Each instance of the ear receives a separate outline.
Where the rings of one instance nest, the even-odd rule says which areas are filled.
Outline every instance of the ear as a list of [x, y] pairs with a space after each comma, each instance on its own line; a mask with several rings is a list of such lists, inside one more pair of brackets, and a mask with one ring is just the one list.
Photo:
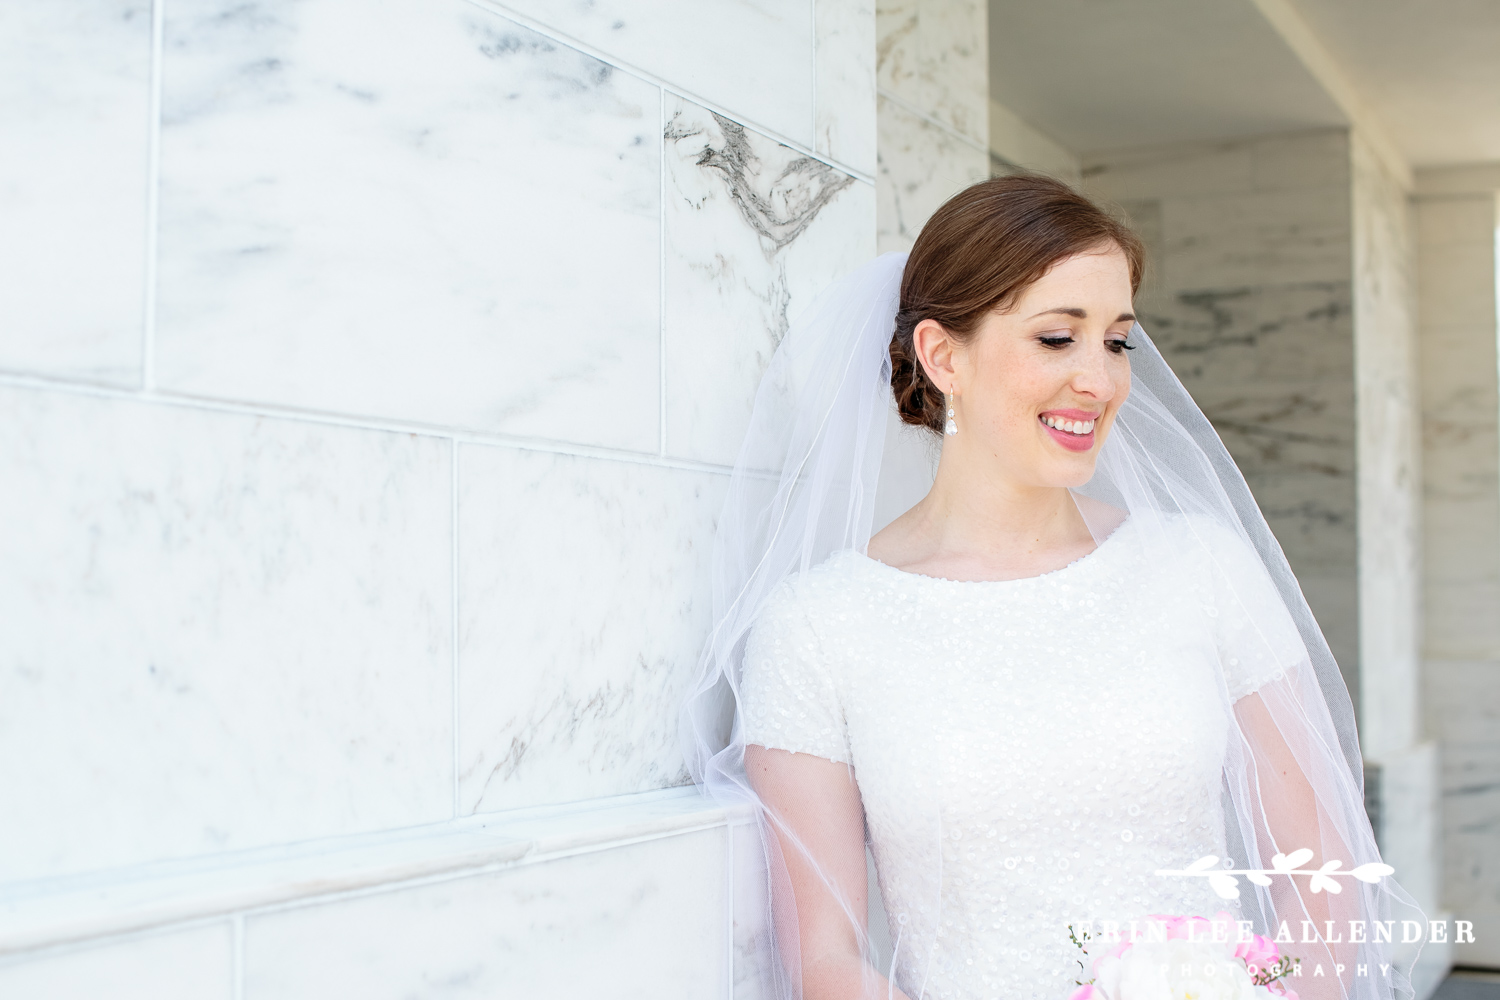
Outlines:
[[952, 392], [955, 381], [954, 354], [956, 345], [942, 325], [933, 319], [924, 319], [916, 325], [913, 331], [913, 346], [915, 355], [923, 366], [929, 379], [942, 391]]

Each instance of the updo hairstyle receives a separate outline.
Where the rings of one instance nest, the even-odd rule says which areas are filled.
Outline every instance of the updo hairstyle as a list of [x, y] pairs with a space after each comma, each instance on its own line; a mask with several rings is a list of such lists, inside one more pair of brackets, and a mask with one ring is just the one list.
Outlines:
[[913, 328], [924, 319], [936, 320], [959, 343], [967, 342], [988, 310], [1008, 308], [1021, 291], [1047, 273], [1053, 265], [1075, 254], [1118, 246], [1128, 259], [1133, 293], [1139, 289], [1145, 258], [1142, 242], [1124, 225], [1063, 182], [1042, 175], [1020, 174], [995, 178], [972, 185], [946, 201], [922, 228], [904, 268], [894, 334], [889, 349], [892, 366], [892, 387], [902, 421], [941, 433], [945, 424], [945, 399], [917, 362], [913, 344]]

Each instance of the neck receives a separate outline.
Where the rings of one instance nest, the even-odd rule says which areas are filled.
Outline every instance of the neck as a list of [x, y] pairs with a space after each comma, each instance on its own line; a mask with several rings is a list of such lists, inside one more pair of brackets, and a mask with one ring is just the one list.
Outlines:
[[1057, 486], [1043, 486], [1015, 481], [992, 454], [974, 452], [969, 442], [946, 439], [932, 489], [923, 500], [898, 521], [902, 522], [883, 550], [898, 563], [909, 566], [948, 567], [956, 574], [972, 577], [1028, 575], [1064, 564], [1094, 548], [1093, 538], [1068, 488]]

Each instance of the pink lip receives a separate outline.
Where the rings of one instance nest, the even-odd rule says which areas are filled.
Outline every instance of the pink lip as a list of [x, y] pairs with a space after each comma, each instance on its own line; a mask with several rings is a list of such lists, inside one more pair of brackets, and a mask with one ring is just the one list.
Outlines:
[[1038, 416], [1039, 424], [1058, 444], [1070, 451], [1083, 452], [1090, 450], [1095, 443], [1095, 432], [1091, 431], [1084, 435], [1078, 435], [1052, 428], [1041, 422], [1041, 417], [1048, 416], [1063, 420], [1076, 421], [1096, 420], [1103, 415], [1086, 411], [1070, 410], [1050, 410]]

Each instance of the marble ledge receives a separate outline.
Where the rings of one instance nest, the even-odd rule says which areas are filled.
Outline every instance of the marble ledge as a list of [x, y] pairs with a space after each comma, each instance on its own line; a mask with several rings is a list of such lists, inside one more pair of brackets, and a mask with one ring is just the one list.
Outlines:
[[556, 806], [514, 810], [418, 828], [333, 839], [143, 866], [83, 876], [0, 886], [0, 956], [150, 928], [319, 899], [348, 892], [500, 870], [749, 821], [704, 797], [696, 786], [683, 786]]

